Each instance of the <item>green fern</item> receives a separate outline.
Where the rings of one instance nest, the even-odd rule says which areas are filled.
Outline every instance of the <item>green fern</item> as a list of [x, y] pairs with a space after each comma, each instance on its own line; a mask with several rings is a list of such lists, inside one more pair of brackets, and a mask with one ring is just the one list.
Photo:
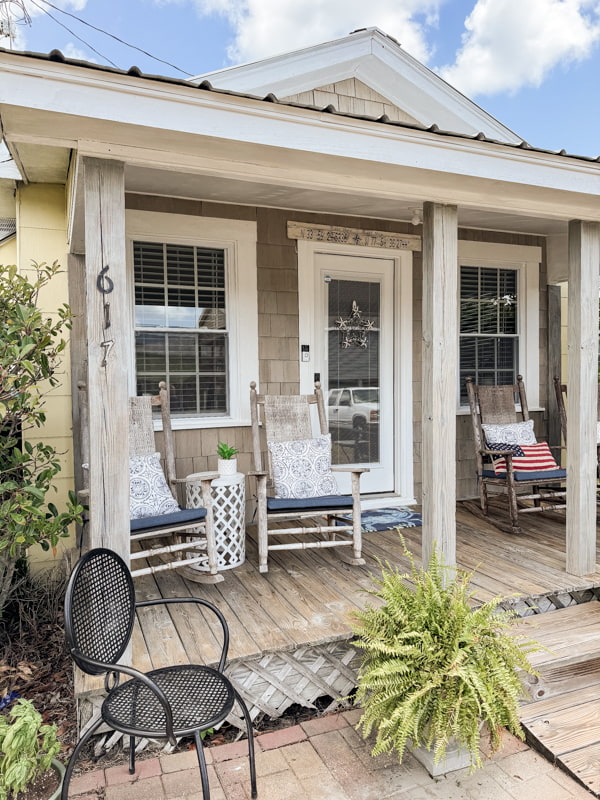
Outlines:
[[523, 739], [518, 716], [518, 701], [524, 694], [522, 674], [536, 674], [528, 660], [528, 654], [540, 649], [538, 644], [509, 633], [517, 614], [498, 608], [504, 598], [498, 596], [473, 610], [469, 585], [472, 573], [448, 571], [435, 551], [427, 571], [417, 567], [401, 536], [411, 571], [403, 573], [389, 563], [381, 564], [381, 577], [376, 580], [376, 589], [368, 593], [379, 601], [356, 613], [355, 634], [359, 637], [355, 643], [363, 651], [356, 701], [364, 709], [358, 727], [365, 738], [374, 730], [376, 734], [373, 756], [395, 750], [401, 761], [409, 744], [433, 750], [436, 764], [444, 758], [449, 740], [453, 738], [470, 753], [472, 770], [481, 766], [481, 722], [486, 723], [489, 730], [492, 752], [500, 747], [502, 726]]

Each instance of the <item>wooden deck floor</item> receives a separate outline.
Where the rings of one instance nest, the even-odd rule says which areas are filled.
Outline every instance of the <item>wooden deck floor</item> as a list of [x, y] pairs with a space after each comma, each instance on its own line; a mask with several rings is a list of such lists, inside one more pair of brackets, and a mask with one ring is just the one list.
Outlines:
[[[322, 696], [341, 697], [354, 687], [358, 656], [350, 643], [352, 612], [363, 607], [369, 601], [368, 592], [379, 569], [378, 559], [407, 567], [399, 536], [396, 530], [364, 534], [363, 553], [368, 564], [363, 567], [351, 567], [341, 561], [335, 550], [276, 551], [269, 559], [269, 573], [258, 573], [255, 541], [250, 528], [247, 543], [247, 557], [244, 565], [224, 572], [224, 582], [212, 586], [186, 581], [176, 570], [136, 579], [137, 599], [180, 596], [200, 596], [217, 604], [228, 621], [231, 638], [229, 654], [230, 672], [244, 688], [247, 701], [255, 706], [255, 713], [279, 714], [292, 703], [304, 698], [308, 704]], [[498, 594], [534, 597], [553, 595], [559, 605], [571, 602], [568, 592], [584, 592], [600, 584], [600, 570], [583, 578], [565, 573], [565, 521], [557, 514], [526, 515], [521, 536], [504, 533], [459, 506], [457, 510], [457, 557], [460, 568], [475, 572], [472, 581], [473, 603], [483, 602]], [[219, 650], [216, 622], [197, 607], [174, 605], [168, 609], [158, 606], [140, 610], [133, 637], [133, 665], [143, 670], [185, 662], [213, 664], [218, 660]], [[97, 704], [99, 680], [80, 675], [76, 676], [76, 694]], [[405, 529], [403, 533], [409, 549], [420, 563], [422, 528]]]
[[[217, 585], [200, 585], [186, 581], [175, 573], [163, 573], [135, 580], [139, 599], [183, 595], [201, 596], [213, 602], [225, 613], [231, 632], [230, 660], [248, 659], [264, 653], [320, 644], [327, 641], [348, 638], [351, 634], [351, 612], [365, 606], [373, 575], [378, 573], [377, 558], [397, 564], [406, 564], [398, 534], [394, 531], [371, 533], [364, 535], [365, 567], [350, 567], [341, 561], [334, 550], [280, 551], [269, 557], [269, 573], [260, 575], [257, 568], [256, 548], [250, 530], [246, 562], [238, 568], [224, 572], [225, 581]], [[475, 602], [482, 602], [498, 594], [532, 596], [581, 590], [600, 584], [600, 570], [583, 578], [565, 573], [565, 520], [554, 514], [528, 515], [522, 536], [506, 534], [458, 507], [457, 512], [457, 557], [460, 568], [475, 572], [472, 582]], [[186, 658], [209, 663], [216, 658], [215, 640], [197, 641], [197, 623], [202, 615], [172, 607], [170, 611], [147, 608], [140, 617], [141, 626], [136, 637], [136, 656], [156, 668]], [[421, 527], [402, 531], [408, 546], [419, 562], [421, 553]]]

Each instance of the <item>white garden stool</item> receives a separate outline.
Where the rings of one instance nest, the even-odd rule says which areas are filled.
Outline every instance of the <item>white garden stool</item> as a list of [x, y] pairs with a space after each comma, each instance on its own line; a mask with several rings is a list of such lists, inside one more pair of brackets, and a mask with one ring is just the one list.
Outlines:
[[[244, 563], [245, 557], [245, 474], [237, 472], [230, 476], [215, 478], [211, 483], [211, 492], [213, 500], [214, 527], [217, 555], [217, 567], [219, 571], [236, 567]], [[186, 477], [186, 507], [191, 508], [202, 507], [201, 485], [199, 481], [202, 473], [194, 473]], [[208, 571], [208, 566], [196, 563], [189, 567], [200, 572]]]

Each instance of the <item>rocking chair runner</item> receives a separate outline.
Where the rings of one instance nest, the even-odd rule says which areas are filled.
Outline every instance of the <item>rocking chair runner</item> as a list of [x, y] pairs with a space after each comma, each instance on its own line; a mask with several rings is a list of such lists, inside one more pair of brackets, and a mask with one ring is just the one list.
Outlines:
[[[256, 390], [256, 382], [251, 382], [250, 388], [254, 470], [248, 474], [257, 480], [257, 513], [259, 556], [259, 571], [268, 572], [268, 553], [275, 550], [338, 547], [352, 547], [352, 556], [346, 556], [342, 549], [339, 556], [351, 565], [363, 565], [361, 537], [360, 476], [369, 468], [333, 466], [332, 472], [351, 472], [352, 496], [333, 494], [314, 497], [276, 497], [267, 495], [272, 483], [271, 469], [267, 468], [270, 459], [261, 443], [261, 427], [267, 443], [296, 442], [312, 439], [311, 405], [317, 405], [320, 435], [328, 435], [328, 429], [320, 383], [315, 383], [315, 394], [291, 396], [259, 395]], [[279, 522], [325, 517], [325, 524], [318, 523], [308, 526], [278, 527]], [[348, 525], [347, 518], [336, 524], [336, 518], [352, 513], [352, 523]], [[276, 536], [284, 540], [270, 544]]]
[[[217, 572], [217, 558], [211, 490], [211, 481], [218, 477], [218, 473], [202, 473], [200, 479], [203, 507], [191, 509], [178, 507], [177, 488], [189, 481], [176, 478], [174, 443], [170, 417], [169, 393], [166, 383], [160, 381], [158, 394], [133, 397], [129, 398], [129, 446], [130, 456], [152, 458], [157, 451], [152, 414], [152, 407], [160, 407], [163, 430], [165, 477], [168, 488], [174, 500], [171, 512], [131, 519], [130, 534], [131, 542], [169, 537], [170, 543], [146, 549], [132, 549], [130, 558], [132, 562], [152, 557], [162, 559], [163, 563], [132, 569], [133, 577], [174, 569], [181, 569], [188, 580], [204, 583], [216, 583], [225, 580]], [[79, 385], [82, 428], [82, 458], [89, 462], [86, 425], [87, 415], [87, 391], [84, 383]], [[205, 564], [208, 571], [200, 571], [190, 567], [195, 564]]]
[[[514, 451], [490, 449], [481, 424], [504, 425], [530, 419], [523, 380], [519, 374], [516, 384], [497, 386], [474, 385], [472, 378], [467, 377], [466, 382], [474, 433], [478, 483], [481, 511], [484, 516], [489, 519], [488, 486], [507, 495], [511, 524], [507, 526], [499, 520], [490, 520], [497, 528], [520, 535], [519, 514], [566, 509], [565, 497], [566, 491], [555, 487], [566, 479], [566, 471], [562, 469], [534, 472], [518, 472], [513, 465]], [[492, 456], [505, 458], [506, 475], [495, 474]], [[521, 405], [520, 418], [515, 407], [515, 395]], [[532, 493], [520, 494], [519, 489], [532, 487]], [[533, 505], [525, 505], [522, 501], [533, 501]]]
[[[554, 384], [562, 434], [565, 447], [567, 446], [567, 414], [566, 409], [567, 389], [567, 385], [562, 383], [559, 376], [554, 376]], [[599, 479], [600, 477], [600, 442], [597, 445], [597, 462], [598, 460], [597, 473]], [[600, 423], [600, 382], [598, 388], [598, 409], [597, 418]]]

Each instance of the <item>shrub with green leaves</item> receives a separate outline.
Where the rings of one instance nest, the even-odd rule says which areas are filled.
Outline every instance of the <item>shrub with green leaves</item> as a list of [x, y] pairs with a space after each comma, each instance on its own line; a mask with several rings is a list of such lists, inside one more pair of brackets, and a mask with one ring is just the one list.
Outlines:
[[7, 714], [0, 715], [0, 800], [6, 800], [24, 790], [49, 769], [53, 758], [57, 756], [61, 748], [56, 735], [56, 726], [43, 724], [41, 716], [30, 701], [20, 698]]
[[43, 263], [34, 265], [27, 274], [21, 274], [15, 266], [0, 266], [0, 617], [10, 594], [15, 566], [30, 545], [39, 544], [44, 549], [55, 548], [61, 536], [67, 536], [70, 523], [80, 521], [83, 509], [77, 502], [74, 494], [70, 493], [66, 508], [60, 511], [48, 498], [55, 477], [61, 469], [60, 457], [54, 447], [38, 440], [34, 431], [46, 422], [44, 403], [46, 393], [61, 383], [58, 372], [61, 355], [67, 345], [63, 335], [70, 328], [71, 312], [65, 304], [49, 315], [38, 307], [40, 293], [60, 270], [56, 263], [51, 266]]
[[472, 608], [473, 594], [468, 590], [472, 573], [453, 572], [445, 568], [435, 552], [427, 570], [418, 568], [405, 545], [404, 550], [410, 562], [410, 572], [403, 573], [388, 563], [382, 566], [381, 578], [376, 579], [377, 588], [369, 593], [383, 604], [369, 605], [356, 615], [355, 633], [359, 637], [355, 644], [363, 651], [356, 702], [364, 709], [358, 726], [366, 738], [375, 729], [376, 737], [373, 755], [395, 750], [400, 760], [410, 744], [433, 750], [436, 764], [443, 760], [450, 740], [455, 739], [460, 747], [470, 753], [472, 770], [482, 765], [480, 751], [482, 722], [487, 724], [493, 752], [500, 746], [502, 726], [523, 739], [518, 716], [518, 703], [524, 692], [523, 673], [535, 674], [527, 654], [540, 649], [539, 645], [509, 632], [517, 614], [498, 608], [503, 598], [497, 597], [476, 608]]

